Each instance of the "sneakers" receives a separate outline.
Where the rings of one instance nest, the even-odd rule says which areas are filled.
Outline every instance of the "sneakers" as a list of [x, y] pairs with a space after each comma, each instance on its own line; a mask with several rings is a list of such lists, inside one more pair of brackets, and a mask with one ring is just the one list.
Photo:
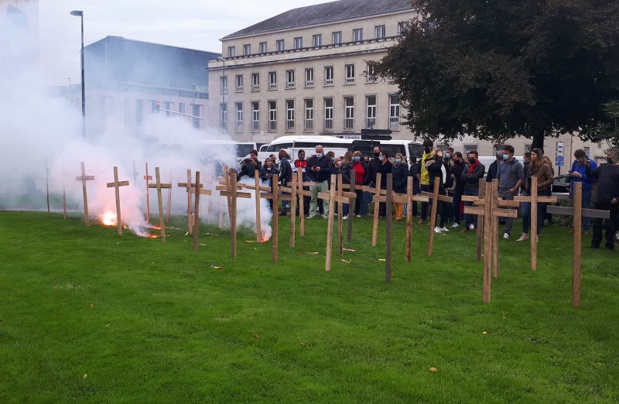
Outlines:
[[470, 230], [474, 230], [475, 228], [474, 224], [472, 223], [471, 224], [470, 223], [468, 227]]
[[459, 223], [455, 222], [456, 223], [453, 223], [451, 227], [454, 228], [458, 228], [460, 226]]
[[363, 216], [359, 215], [355, 215], [356, 218], [360, 218]]
[[434, 232], [440, 234], [442, 232], [441, 228], [437, 226], [437, 227], [434, 228]]
[[440, 228], [440, 231], [443, 232], [449, 232], [449, 229], [445, 228], [447, 227], [444, 227]]
[[503, 235], [503, 239], [508, 239], [510, 238], [510, 234], [508, 233], [504, 233]]
[[519, 241], [518, 242], [524, 241], [529, 239], [529, 238], [528, 234], [524, 233], [523, 233], [520, 238], [515, 241]]
[[306, 219], [312, 219], [316, 217], [315, 215], [310, 215], [309, 217], [308, 215]]
[[342, 217], [343, 220], [347, 220], [348, 218], [348, 216], [346, 215]]
[[329, 218], [328, 215], [323, 215], [323, 217], [322, 215], [323, 219], [327, 220]]

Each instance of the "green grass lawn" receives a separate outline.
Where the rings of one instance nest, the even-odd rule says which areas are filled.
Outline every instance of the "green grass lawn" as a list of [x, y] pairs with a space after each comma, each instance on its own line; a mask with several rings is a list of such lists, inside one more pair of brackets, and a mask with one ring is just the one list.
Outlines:
[[433, 257], [425, 257], [427, 226], [414, 226], [413, 263], [404, 262], [404, 223], [395, 223], [393, 283], [385, 284], [384, 221], [381, 226], [378, 248], [371, 248], [371, 219], [355, 220], [354, 240], [342, 263], [335, 248], [331, 273], [323, 271], [327, 221], [316, 219], [306, 222], [307, 234], [290, 250], [288, 220], [280, 220], [279, 265], [271, 263], [271, 244], [243, 243], [255, 238], [249, 230], [239, 231], [238, 257], [231, 260], [229, 232], [203, 226], [200, 251], [194, 252], [182, 218], [175, 219], [167, 243], [126, 233], [118, 237], [115, 228], [85, 227], [77, 215], [65, 220], [58, 214], [0, 211], [0, 403], [58, 402], [357, 402], [402, 403], [429, 402], [616, 403], [619, 399], [619, 257], [608, 250], [583, 250], [582, 306], [574, 309], [571, 304], [571, 237], [566, 227], [553, 226], [544, 230], [539, 243], [538, 272], [530, 271], [528, 245], [509, 240], [500, 240], [500, 278], [493, 280], [492, 303], [482, 304], [482, 266], [475, 259], [475, 236], [454, 231], [436, 236]]

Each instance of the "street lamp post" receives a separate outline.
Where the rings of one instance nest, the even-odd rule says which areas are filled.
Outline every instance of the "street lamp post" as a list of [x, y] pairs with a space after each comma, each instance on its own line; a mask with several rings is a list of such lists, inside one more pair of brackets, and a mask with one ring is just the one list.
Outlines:
[[85, 139], [86, 136], [86, 123], [85, 100], [85, 77], [84, 54], [84, 28], [83, 11], [77, 10], [70, 11], [70, 15], [75, 16], [79, 16], [81, 20], [81, 86], [82, 108], [82, 134]]

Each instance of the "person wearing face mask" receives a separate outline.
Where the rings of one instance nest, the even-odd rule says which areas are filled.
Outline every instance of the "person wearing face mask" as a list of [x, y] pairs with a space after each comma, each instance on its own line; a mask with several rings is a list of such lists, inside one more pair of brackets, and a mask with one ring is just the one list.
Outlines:
[[602, 241], [602, 237], [603, 227], [605, 231], [606, 248], [615, 252], [615, 225], [619, 217], [619, 148], [612, 148], [606, 151], [607, 159], [606, 164], [601, 164], [597, 169], [593, 169], [590, 162], [585, 161], [586, 173], [587, 177], [591, 178], [598, 181], [596, 194], [593, 199], [592, 209], [609, 210], [609, 219], [593, 219], [593, 233], [590, 247], [594, 249], [599, 248]]
[[503, 160], [503, 153], [501, 152], [497, 152], [495, 156], [495, 161], [492, 162], [489, 166], [486, 174], [485, 181], [489, 183], [491, 183], [493, 179], [497, 179], [497, 174], [498, 166]]
[[[536, 148], [531, 151], [529, 164], [524, 172], [524, 193], [531, 196], [532, 177], [537, 177], [537, 189], [538, 195], [544, 195], [548, 187], [552, 186], [553, 177], [549, 166], [543, 162], [543, 153], [541, 149]], [[517, 241], [523, 241], [529, 239], [529, 229], [531, 221], [531, 203], [526, 202], [522, 204], [522, 216], [523, 232], [521, 236]], [[543, 204], [538, 202], [537, 207], [537, 235], [538, 237], [543, 227]]]
[[[397, 152], [394, 159], [394, 163], [392, 168], [393, 182], [393, 192], [403, 194], [407, 194], [408, 167], [402, 154]], [[395, 218], [397, 221], [401, 221], [403, 216], [404, 208], [404, 203], [394, 203], [395, 214]]]
[[362, 209], [364, 202], [364, 193], [362, 187], [365, 181], [366, 174], [366, 170], [365, 166], [363, 162], [362, 155], [360, 151], [355, 151], [352, 156], [352, 161], [350, 165], [350, 170], [355, 170], [355, 193], [356, 193], [354, 214], [357, 218], [361, 218], [362, 213], [363, 215]]
[[[446, 185], [448, 185], [448, 173], [445, 166], [443, 150], [437, 149], [435, 153], [435, 158], [426, 162], [427, 169], [429, 173], [429, 181], [430, 183], [429, 192], [434, 192], [435, 177], [440, 178], [439, 185], [439, 195], [446, 195]], [[437, 233], [447, 232], [449, 231], [446, 227], [447, 220], [449, 219], [450, 213], [450, 204], [451, 203], [439, 200], [437, 206], [437, 213], [440, 217], [440, 223], [433, 229]]]
[[444, 162], [449, 166], [453, 163], [452, 158], [453, 160], [454, 153], [454, 149], [451, 147], [449, 147], [445, 150], [444, 155]]
[[376, 182], [376, 174], [383, 163], [380, 160], [380, 147], [376, 145], [373, 149], [373, 157], [368, 163], [369, 174], [365, 185], [372, 187], [374, 187]]
[[[588, 162], [591, 170], [597, 170], [597, 163], [586, 156], [584, 150], [579, 149], [574, 152], [575, 159], [569, 172], [570, 180], [570, 192], [569, 197], [573, 200], [573, 191], [574, 183], [578, 182], [582, 182], [582, 208], [586, 209], [590, 208], [593, 187], [594, 183], [593, 179], [588, 177], [586, 173], [586, 162]], [[590, 224], [590, 217], [582, 217], [582, 226], [585, 234], [589, 234]]]
[[456, 228], [460, 226], [462, 214], [462, 209], [463, 209], [461, 200], [464, 190], [465, 183], [462, 179], [462, 175], [465, 165], [463, 159], [462, 153], [456, 151], [452, 159], [453, 163], [450, 168], [451, 176], [454, 178], [455, 186], [453, 190], [453, 202], [454, 222], [451, 228]]
[[[433, 160], [435, 156], [435, 153], [433, 149], [433, 142], [429, 139], [425, 139], [423, 142], [424, 152], [421, 158], [420, 167], [420, 190], [423, 192], [429, 192], [430, 188], [430, 178], [426, 164], [429, 160]], [[429, 202], [421, 202], [421, 215], [420, 219], [418, 223], [420, 224], [424, 222], [428, 216], [428, 212]]]
[[[308, 173], [309, 179], [315, 183], [310, 189], [311, 196], [308, 220], [317, 216], [318, 206], [318, 192], [328, 192], [328, 184], [330, 177], [332, 165], [332, 161], [328, 157], [324, 155], [324, 150], [322, 145], [317, 145], [315, 149], [316, 153], [308, 161], [305, 170]], [[323, 200], [323, 218], [327, 218], [329, 210], [329, 200]]]
[[[468, 164], [466, 164], [463, 170], [461, 178], [464, 182], [464, 195], [474, 196], [478, 196], [479, 190], [479, 179], [484, 177], [485, 167], [478, 159], [478, 151], [473, 150], [468, 153]], [[477, 215], [465, 215], [465, 219], [466, 227], [461, 231], [464, 232], [477, 228]], [[471, 201], [464, 204], [467, 205], [472, 205]]]
[[[498, 190], [500, 197], [506, 200], [513, 200], [524, 180], [524, 167], [514, 156], [514, 148], [510, 145], [504, 145], [501, 153], [502, 163], [498, 165], [496, 174], [499, 181]], [[505, 226], [503, 232], [503, 239], [509, 239], [513, 225], [513, 218], [505, 218]]]
[[[380, 173], [381, 175], [381, 189], [386, 189], [387, 174], [392, 172], [392, 165], [388, 157], [387, 153], [383, 151], [379, 153], [379, 160], [381, 165], [378, 169], [377, 174]], [[379, 216], [384, 218], [386, 215], [386, 203], [381, 202], [379, 206]], [[388, 213], [391, 214], [391, 212]]]
[[[305, 170], [306, 164], [307, 166], [306, 154], [304, 150], [300, 149], [297, 154], [298, 158], [294, 162], [294, 171], [299, 172], [299, 180], [302, 180], [304, 182], [309, 182], [310, 180], [308, 174]], [[303, 203], [304, 212], [309, 213], [310, 196], [303, 195], [305, 196], [299, 196], [299, 200], [298, 203]], [[303, 189], [307, 191], [310, 187], [304, 186]]]

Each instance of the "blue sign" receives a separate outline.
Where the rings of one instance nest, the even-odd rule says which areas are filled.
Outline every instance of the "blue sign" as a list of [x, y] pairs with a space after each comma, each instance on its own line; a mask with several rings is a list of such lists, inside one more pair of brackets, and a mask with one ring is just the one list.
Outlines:
[[565, 166], [564, 165], [564, 160], [562, 159], [559, 160], [558, 157], [555, 162], [555, 165], [559, 167]]

